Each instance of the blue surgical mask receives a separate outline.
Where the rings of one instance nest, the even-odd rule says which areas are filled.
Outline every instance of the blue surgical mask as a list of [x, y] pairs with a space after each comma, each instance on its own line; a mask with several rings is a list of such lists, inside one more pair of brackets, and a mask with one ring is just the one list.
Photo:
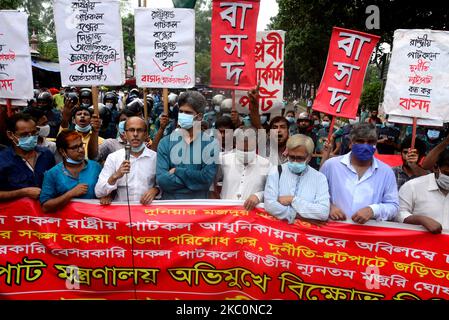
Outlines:
[[368, 144], [353, 144], [352, 147], [352, 154], [360, 161], [367, 161], [372, 159], [375, 151], [376, 150], [375, 146]]
[[322, 121], [321, 126], [322, 124], [323, 128], [328, 128], [330, 125], [331, 124], [327, 121]]
[[307, 167], [307, 163], [305, 162], [293, 162], [289, 161], [288, 163], [288, 167], [291, 172], [295, 174], [299, 174], [303, 172], [306, 168]]
[[438, 130], [429, 129], [427, 132], [427, 135], [429, 139], [435, 139], [439, 138], [440, 134], [440, 131]]
[[84, 160], [77, 161], [72, 159], [69, 157], [68, 157], [65, 159], [67, 163], [76, 165], [81, 164]]
[[251, 127], [252, 125], [251, 120], [249, 116], [244, 116], [242, 120], [245, 127]]
[[295, 118], [291, 116], [287, 116], [289, 117], [286, 117], [287, 121], [291, 124], [295, 122]]
[[267, 120], [267, 116], [265, 115], [261, 115], [260, 118], [261, 124], [265, 124]]
[[194, 117], [195, 116], [184, 113], [179, 113], [178, 116], [178, 123], [181, 128], [189, 130], [190, 129], [193, 127], [193, 123]]
[[30, 151], [34, 149], [36, 147], [38, 139], [38, 135], [34, 136], [22, 137], [18, 139], [18, 144], [16, 145], [20, 148], [25, 151]]
[[120, 121], [118, 127], [118, 133], [121, 135], [125, 134], [125, 124], [126, 120], [122, 121]]
[[79, 125], [75, 125], [75, 130], [82, 133], [87, 133], [91, 131], [91, 125], [89, 124], [88, 126], [84, 127], [80, 127]]
[[145, 145], [143, 142], [139, 147], [131, 147], [131, 151], [134, 153], [138, 153], [142, 151], [143, 149], [144, 151]]

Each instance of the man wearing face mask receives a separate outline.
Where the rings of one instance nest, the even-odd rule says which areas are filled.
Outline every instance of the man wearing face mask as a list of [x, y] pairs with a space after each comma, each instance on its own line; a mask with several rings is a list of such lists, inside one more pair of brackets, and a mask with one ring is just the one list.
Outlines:
[[209, 190], [214, 180], [216, 172], [216, 164], [219, 151], [219, 146], [214, 137], [200, 131], [200, 125], [206, 104], [206, 100], [203, 95], [196, 91], [186, 91], [179, 96], [178, 105], [179, 105], [178, 124], [179, 128], [161, 140], [157, 150], [157, 181], [162, 190], [162, 199], [207, 199]]
[[444, 137], [442, 133], [441, 128], [437, 127], [432, 127], [434, 128], [428, 128], [426, 134], [424, 138], [425, 144], [426, 142], [427, 152], [429, 152], [433, 149], [444, 140]]
[[49, 137], [56, 138], [57, 133], [62, 120], [61, 112], [55, 108], [54, 101], [52, 96], [50, 92], [44, 91], [39, 94], [37, 98], [37, 108], [41, 110], [45, 115], [47, 117], [48, 123], [50, 126], [50, 130]]
[[37, 147], [38, 136], [38, 132], [35, 121], [27, 114], [18, 113], [12, 117], [7, 119], [7, 135], [12, 145], [0, 151], [0, 201], [8, 201], [24, 197], [28, 197], [34, 199], [38, 199], [40, 194], [45, 171], [51, 169], [55, 164], [54, 156], [48, 149]]
[[405, 183], [399, 191], [400, 211], [396, 221], [410, 224], [421, 225], [431, 232], [437, 234], [442, 232], [442, 229], [448, 229], [449, 227], [449, 168], [449, 150], [444, 150], [440, 155], [434, 168], [434, 172], [411, 180]]
[[255, 129], [250, 128], [248, 129], [237, 129], [234, 134], [236, 147], [235, 152], [223, 154], [220, 154], [220, 163], [217, 175], [217, 182], [222, 178], [223, 182], [220, 197], [223, 199], [240, 200], [244, 201], [244, 206], [246, 210], [251, 210], [261, 202], [263, 202], [263, 195], [266, 178], [270, 168], [270, 164], [269, 160], [256, 154], [257, 136]]
[[118, 98], [115, 92], [110, 91], [105, 94], [103, 98], [103, 102], [104, 106], [100, 111], [100, 116], [102, 123], [99, 135], [105, 139], [112, 138], [116, 138], [117, 134], [117, 129], [116, 125], [118, 116], [119, 116], [119, 112], [117, 108]]
[[382, 127], [378, 129], [378, 133], [379, 139], [377, 143], [377, 150], [379, 154], [395, 154], [395, 151], [399, 151], [400, 146], [399, 143], [400, 129], [396, 128], [394, 123], [390, 122], [386, 120]]
[[377, 133], [374, 124], [362, 123], [354, 125], [350, 134], [352, 151], [345, 155], [331, 158], [324, 163], [320, 170], [327, 178], [329, 185], [329, 191], [331, 198], [330, 218], [334, 220], [346, 220], [348, 216], [356, 223], [363, 224], [372, 219], [384, 221], [392, 220], [396, 217], [399, 205], [396, 179], [392, 170], [389, 166], [374, 158], [377, 140]]
[[298, 133], [298, 126], [296, 122], [295, 112], [291, 110], [286, 113], [286, 118], [288, 122], [289, 127], [289, 136], [292, 136]]
[[290, 223], [294, 223], [295, 218], [304, 218], [324, 221], [328, 219], [329, 211], [329, 193], [327, 187], [327, 181], [324, 175], [308, 165], [312, 157], [314, 148], [314, 144], [311, 138], [300, 133], [289, 138], [287, 142], [288, 158], [288, 162], [282, 165], [272, 168], [269, 172], [265, 187], [264, 196], [265, 210], [279, 219], [286, 220]]
[[[112, 201], [127, 201], [127, 194], [126, 183], [128, 186], [129, 201], [140, 201], [141, 204], [147, 205], [151, 203], [160, 191], [156, 184], [156, 153], [146, 147], [145, 142], [148, 135], [148, 127], [144, 120], [138, 117], [129, 117], [125, 123], [125, 129], [126, 139], [131, 146], [130, 159], [125, 160], [125, 149], [121, 149], [109, 155], [100, 174], [98, 181], [95, 187], [96, 196], [101, 198], [101, 204], [108, 204]], [[113, 200], [111, 194], [117, 192]]]

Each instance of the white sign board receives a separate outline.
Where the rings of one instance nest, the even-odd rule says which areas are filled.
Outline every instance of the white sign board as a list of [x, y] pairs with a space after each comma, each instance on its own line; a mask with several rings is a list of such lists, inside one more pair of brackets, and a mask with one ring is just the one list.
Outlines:
[[88, 86], [111, 85], [122, 85], [125, 81], [124, 65], [125, 63], [123, 49], [121, 16], [120, 15], [120, 0], [54, 0], [54, 15], [58, 47], [59, 59], [61, 70], [61, 80], [63, 86]]
[[33, 96], [33, 82], [30, 50], [28, 38], [28, 30], [27, 23], [28, 15], [23, 12], [9, 11], [0, 11], [0, 98], [17, 99], [31, 99]]
[[163, 88], [190, 88], [195, 86], [195, 13], [193, 9], [155, 9], [137, 8], [135, 12], [136, 83], [140, 87]]
[[[256, 67], [256, 73], [257, 83], [260, 82], [259, 95], [259, 110], [261, 114], [274, 112], [282, 109], [284, 76], [284, 53], [285, 31], [263, 31], [257, 33], [255, 53]], [[236, 108], [239, 113], [249, 113], [249, 100], [247, 97], [247, 91], [240, 91], [236, 90]]]
[[400, 29], [395, 31], [394, 35], [393, 48], [384, 95], [383, 107], [387, 114], [405, 117], [437, 120], [438, 123], [449, 121], [449, 32], [424, 29]]

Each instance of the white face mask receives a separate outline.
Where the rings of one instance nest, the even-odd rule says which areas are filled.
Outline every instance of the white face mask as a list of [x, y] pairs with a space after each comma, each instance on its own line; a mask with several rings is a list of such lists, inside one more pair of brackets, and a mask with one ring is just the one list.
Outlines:
[[251, 151], [244, 151], [237, 149], [235, 151], [237, 161], [238, 161], [241, 163], [249, 163], [253, 162], [256, 156], [256, 154], [255, 150]]
[[109, 109], [112, 109], [113, 107], [113, 103], [105, 103], [105, 107]]
[[50, 133], [50, 125], [46, 124], [48, 125], [42, 126], [38, 126], [39, 130], [38, 134], [40, 135], [38, 136], [45, 138], [46, 136], [47, 138]]
[[449, 176], [442, 174], [440, 170], [439, 172], [439, 176], [436, 180], [437, 183], [440, 188], [444, 190], [449, 191]]

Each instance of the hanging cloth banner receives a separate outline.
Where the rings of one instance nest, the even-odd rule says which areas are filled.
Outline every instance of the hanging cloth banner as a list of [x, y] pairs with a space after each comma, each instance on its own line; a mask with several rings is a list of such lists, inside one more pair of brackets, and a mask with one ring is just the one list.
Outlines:
[[38, 202], [28, 199], [0, 203], [0, 299], [87, 299], [94, 298], [117, 299], [218, 299], [349, 300], [415, 299], [449, 298], [449, 234], [434, 235], [418, 227], [389, 222], [383, 223], [372, 221], [365, 225], [338, 222], [316, 223], [298, 220], [293, 224], [278, 220], [260, 208], [247, 212], [240, 201], [155, 201], [149, 207], [134, 203], [130, 206], [132, 221], [129, 221], [128, 207], [123, 204], [99, 205], [98, 201], [72, 202], [56, 213], [50, 214], [43, 213]]
[[0, 12], [0, 98], [15, 99], [29, 99], [33, 98], [33, 81], [30, 50], [28, 38], [28, 29], [27, 25], [28, 15], [23, 12], [5, 10]]
[[259, 10], [259, 0], [224, 1], [218, 0], [214, 0], [213, 4], [211, 34], [211, 69], [210, 86], [221, 88], [247, 90], [254, 88], [256, 85], [256, 80], [255, 57], [254, 52], [256, 41], [256, 35], [257, 21]]
[[355, 119], [358, 108], [366, 71], [372, 52], [378, 42], [380, 37], [373, 35], [364, 33], [357, 31], [334, 27], [332, 33], [325, 70], [315, 99], [313, 105], [314, 110], [339, 117]]
[[120, 12], [120, 0], [103, 0], [94, 2], [82, 0], [54, 0], [54, 17], [55, 23], [62, 83], [63, 86], [94, 86], [107, 85], [117, 86], [125, 83], [125, 74], [124, 70], [125, 62], [122, 37], [122, 26]]
[[195, 86], [195, 11], [191, 9], [148, 9], [140, 8], [135, 10], [136, 70], [137, 85], [140, 87], [161, 88], [191, 88]]

